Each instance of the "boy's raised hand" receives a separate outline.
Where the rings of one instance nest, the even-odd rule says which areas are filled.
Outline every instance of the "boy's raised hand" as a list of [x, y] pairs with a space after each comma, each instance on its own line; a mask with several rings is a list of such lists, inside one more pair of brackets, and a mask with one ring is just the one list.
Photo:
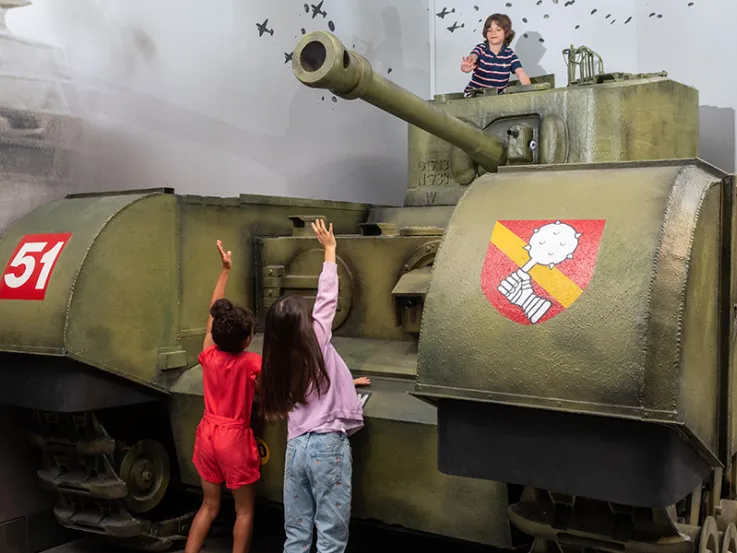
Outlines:
[[328, 229], [326, 227], [324, 221], [319, 218], [316, 223], [311, 223], [312, 228], [319, 242], [327, 249], [331, 248], [336, 249], [336, 241], [333, 232], [333, 226], [331, 222]]
[[217, 246], [221, 259], [222, 264], [224, 269], [230, 269], [232, 266], [231, 251], [227, 251], [227, 253], [223, 250], [221, 241], [217, 239]]
[[462, 71], [466, 72], [470, 72], [476, 68], [476, 60], [475, 56], [471, 55], [463, 58], [461, 66]]

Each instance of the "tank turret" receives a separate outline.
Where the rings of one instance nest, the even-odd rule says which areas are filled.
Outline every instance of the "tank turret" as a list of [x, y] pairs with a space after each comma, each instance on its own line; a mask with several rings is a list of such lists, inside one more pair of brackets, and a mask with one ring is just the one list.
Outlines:
[[430, 101], [423, 100], [373, 71], [369, 62], [357, 52], [347, 50], [333, 34], [316, 30], [305, 35], [297, 45], [293, 58], [293, 71], [298, 80], [309, 87], [327, 89], [343, 99], [361, 99], [409, 123], [408, 140], [408, 185], [404, 206], [455, 205], [471, 183], [487, 172], [496, 172], [499, 166], [512, 165], [612, 162], [663, 159], [692, 158], [698, 155], [699, 103], [697, 90], [667, 78], [667, 73], [642, 74], [605, 73], [600, 58], [590, 49], [583, 47], [567, 49], [569, 73], [568, 86], [555, 88], [554, 75], [535, 78], [530, 86], [511, 85], [504, 94], [481, 94], [472, 98], [464, 98], [462, 93], [437, 95]]

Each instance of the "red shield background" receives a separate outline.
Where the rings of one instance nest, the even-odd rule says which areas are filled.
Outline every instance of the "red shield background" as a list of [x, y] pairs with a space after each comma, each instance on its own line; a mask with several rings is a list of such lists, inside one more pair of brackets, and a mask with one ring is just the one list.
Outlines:
[[[561, 220], [559, 222], [568, 224], [581, 234], [573, 259], [565, 260], [555, 268], [582, 290], [586, 288], [594, 272], [599, 246], [605, 223], [604, 220]], [[513, 304], [497, 289], [501, 282], [521, 267], [490, 241], [481, 275], [481, 286], [487, 298], [500, 313], [511, 320], [521, 324], [531, 324], [519, 306]], [[557, 220], [517, 220], [515, 221], [497, 221], [494, 225], [503, 225], [527, 245], [535, 229], [554, 222]], [[535, 294], [550, 301], [552, 305], [547, 312], [536, 324], [540, 324], [554, 317], [566, 309], [563, 305], [537, 283], [533, 276], [532, 285]], [[529, 259], [527, 252], [523, 250], [525, 260]]]

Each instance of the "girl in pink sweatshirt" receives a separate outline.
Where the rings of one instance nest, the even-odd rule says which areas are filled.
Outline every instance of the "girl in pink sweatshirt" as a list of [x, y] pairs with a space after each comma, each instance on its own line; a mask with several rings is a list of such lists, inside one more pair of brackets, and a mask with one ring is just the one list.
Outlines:
[[352, 455], [348, 437], [363, 427], [363, 415], [355, 385], [370, 384], [367, 378], [353, 380], [351, 373], [331, 343], [332, 325], [336, 311], [339, 291], [336, 258], [336, 243], [331, 223], [328, 231], [321, 219], [311, 226], [326, 251], [313, 311], [302, 296], [289, 296], [280, 299], [269, 308], [265, 318], [261, 395], [261, 409], [268, 420], [288, 418], [288, 438], [285, 467], [284, 489], [285, 527], [286, 534], [285, 553], [303, 553], [312, 546], [313, 527], [317, 528], [317, 552], [343, 552], [347, 546], [351, 504]]

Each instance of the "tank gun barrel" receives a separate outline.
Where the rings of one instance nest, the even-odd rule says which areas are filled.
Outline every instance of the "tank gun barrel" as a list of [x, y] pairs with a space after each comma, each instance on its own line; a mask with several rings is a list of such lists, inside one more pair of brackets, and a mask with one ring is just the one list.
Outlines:
[[323, 31], [313, 31], [305, 35], [298, 43], [293, 56], [293, 71], [298, 80], [308, 87], [327, 89], [337, 96], [346, 99], [361, 99], [399, 118], [440, 138], [462, 150], [487, 171], [493, 172], [506, 162], [506, 146], [501, 140], [449, 114], [374, 72], [369, 61], [354, 51], [347, 50], [337, 37], [331, 33]]

